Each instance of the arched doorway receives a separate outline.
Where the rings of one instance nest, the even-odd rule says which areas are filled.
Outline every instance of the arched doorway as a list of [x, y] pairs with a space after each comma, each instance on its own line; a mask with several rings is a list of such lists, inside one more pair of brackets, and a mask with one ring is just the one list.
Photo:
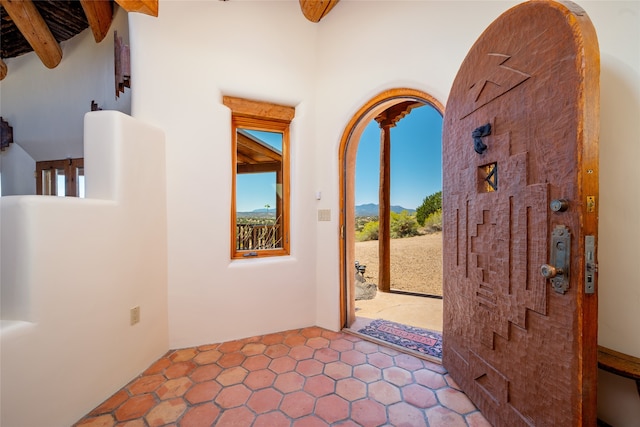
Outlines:
[[[340, 244], [341, 264], [340, 287], [341, 305], [341, 326], [348, 327], [355, 321], [355, 279], [353, 274], [355, 262], [355, 234], [348, 231], [355, 230], [355, 214], [353, 209], [355, 201], [355, 167], [358, 145], [362, 134], [368, 123], [375, 119], [379, 120], [382, 114], [409, 105], [428, 105], [443, 114], [445, 109], [442, 104], [432, 96], [424, 92], [408, 88], [397, 88], [388, 90], [379, 94], [366, 103], [351, 119], [346, 127], [341, 140], [339, 155], [340, 167], [340, 214], [341, 236]], [[384, 129], [381, 140], [384, 141]], [[383, 252], [387, 249], [383, 248]]]

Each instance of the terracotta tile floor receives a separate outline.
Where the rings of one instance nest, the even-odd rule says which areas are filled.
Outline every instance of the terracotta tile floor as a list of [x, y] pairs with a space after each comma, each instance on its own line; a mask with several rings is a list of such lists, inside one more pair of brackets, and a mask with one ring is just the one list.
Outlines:
[[360, 338], [350, 334], [311, 327], [234, 341], [170, 351], [140, 375], [74, 425], [86, 427], [228, 426], [302, 427], [329, 426], [376, 426], [485, 427], [490, 425], [448, 375], [442, 366]]

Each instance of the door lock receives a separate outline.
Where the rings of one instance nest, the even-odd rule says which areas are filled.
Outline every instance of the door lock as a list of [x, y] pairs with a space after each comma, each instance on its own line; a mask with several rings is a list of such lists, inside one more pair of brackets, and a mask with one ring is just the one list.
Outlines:
[[556, 199], [550, 202], [550, 209], [554, 212], [565, 212], [569, 207], [569, 203], [567, 200], [563, 199]]
[[557, 292], [563, 294], [569, 289], [570, 250], [571, 240], [569, 229], [563, 225], [557, 225], [552, 233], [551, 239], [549, 264], [543, 264], [540, 269], [542, 276], [551, 281], [552, 287]]
[[548, 264], [543, 264], [541, 267], [541, 274], [547, 279], [551, 279], [564, 274], [564, 270], [560, 268], [557, 268]]

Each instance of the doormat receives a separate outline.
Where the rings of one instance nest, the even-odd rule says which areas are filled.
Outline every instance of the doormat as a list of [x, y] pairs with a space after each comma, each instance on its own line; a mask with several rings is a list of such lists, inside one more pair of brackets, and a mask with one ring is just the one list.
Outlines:
[[441, 333], [380, 319], [377, 319], [372, 321], [366, 326], [358, 331], [359, 333], [414, 351], [437, 358], [442, 358], [442, 337]]

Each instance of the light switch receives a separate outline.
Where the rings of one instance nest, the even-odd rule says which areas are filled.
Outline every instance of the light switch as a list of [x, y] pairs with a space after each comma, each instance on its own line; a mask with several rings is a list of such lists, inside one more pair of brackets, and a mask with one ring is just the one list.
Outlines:
[[331, 210], [329, 209], [318, 209], [318, 221], [331, 221]]

